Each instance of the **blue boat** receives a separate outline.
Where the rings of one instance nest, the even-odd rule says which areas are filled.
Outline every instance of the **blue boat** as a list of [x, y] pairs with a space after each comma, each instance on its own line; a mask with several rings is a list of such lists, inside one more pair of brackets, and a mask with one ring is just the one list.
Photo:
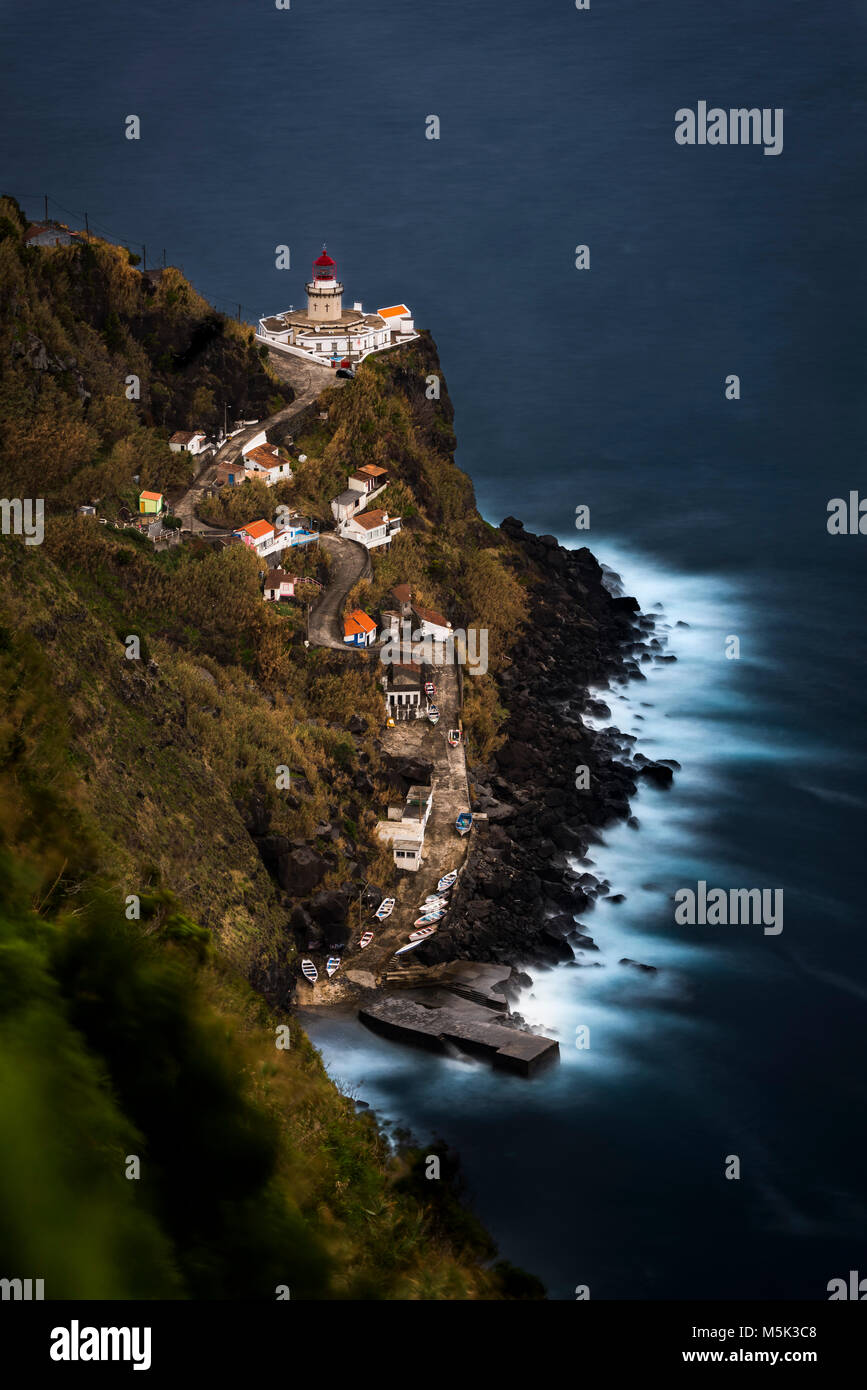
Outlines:
[[468, 811], [464, 811], [459, 814], [454, 825], [461, 836], [466, 835], [470, 831], [473, 821], [472, 813]]

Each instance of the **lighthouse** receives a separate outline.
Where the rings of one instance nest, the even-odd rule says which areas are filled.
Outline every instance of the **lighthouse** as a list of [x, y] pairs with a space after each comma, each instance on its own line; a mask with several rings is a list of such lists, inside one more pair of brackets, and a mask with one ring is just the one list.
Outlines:
[[343, 284], [337, 279], [336, 264], [323, 246], [321, 255], [312, 263], [312, 279], [306, 286], [308, 307], [307, 312], [308, 318], [315, 323], [331, 323], [341, 321]]
[[313, 263], [311, 276], [305, 287], [307, 303], [303, 309], [292, 309], [261, 317], [256, 337], [259, 343], [334, 368], [342, 368], [346, 357], [354, 367], [370, 353], [409, 342], [417, 337], [411, 312], [404, 303], [396, 303], [375, 312], [365, 312], [361, 302], [354, 302], [350, 308], [344, 308], [342, 300], [344, 287], [339, 278], [336, 264], [323, 245], [321, 253]]

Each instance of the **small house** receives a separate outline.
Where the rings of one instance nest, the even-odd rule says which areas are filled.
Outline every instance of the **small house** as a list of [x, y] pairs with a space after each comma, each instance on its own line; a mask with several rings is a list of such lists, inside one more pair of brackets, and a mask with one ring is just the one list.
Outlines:
[[207, 437], [203, 431], [199, 430], [192, 431], [176, 431], [169, 440], [169, 447], [172, 452], [188, 452], [194, 456], [200, 453], [206, 448]]
[[391, 844], [394, 862], [397, 867], [413, 871], [421, 866], [426, 827], [431, 813], [433, 802], [433, 786], [416, 785], [409, 788], [403, 807], [389, 807], [388, 820], [379, 822], [376, 827], [376, 836], [383, 842]]
[[412, 661], [390, 664], [387, 674], [384, 678], [387, 715], [397, 720], [404, 720], [417, 717], [423, 713], [422, 703], [423, 689], [423, 669], [421, 664]]
[[[249, 440], [242, 444], [241, 449], [242, 454], [246, 456], [249, 452], [268, 444], [266, 432], [264, 429], [256, 432]], [[247, 422], [236, 422], [235, 434], [242, 428], [246, 427]], [[259, 422], [249, 422], [251, 424], [255, 424]]]
[[422, 640], [429, 639], [439, 642], [445, 642], [452, 634], [452, 625], [445, 617], [435, 610], [425, 608], [415, 604], [413, 610], [418, 621]]
[[361, 610], [357, 609], [349, 613], [344, 621], [344, 642], [355, 647], [368, 647], [375, 641], [377, 633], [377, 626], [374, 620]]
[[25, 245], [29, 247], [37, 246], [42, 247], [69, 246], [76, 242], [85, 240], [81, 233], [73, 232], [63, 224], [51, 220], [49, 221], [30, 225], [24, 236]]
[[366, 495], [362, 492], [350, 489], [343, 492], [333, 499], [330, 504], [333, 517], [338, 524], [347, 520], [363, 508], [366, 504]]
[[307, 530], [301, 517], [294, 515], [283, 520], [280, 525], [271, 524], [262, 519], [254, 521], [236, 529], [232, 535], [254, 549], [259, 557], [264, 557], [294, 546], [308, 543], [317, 539], [319, 532]]
[[294, 597], [297, 579], [278, 568], [269, 571], [266, 577], [264, 587], [264, 600], [277, 602]]
[[217, 486], [222, 487], [228, 486], [235, 487], [242, 485], [245, 480], [245, 471], [242, 461], [233, 463], [222, 463], [217, 467], [215, 477]]
[[236, 529], [233, 533], [246, 545], [255, 550], [258, 555], [263, 555], [274, 549], [275, 529], [273, 525], [263, 520], [257, 520]]
[[393, 536], [401, 530], [401, 518], [391, 518], [385, 510], [375, 509], [347, 518], [338, 525], [338, 535], [353, 540], [369, 549], [390, 544]]
[[348, 476], [348, 488], [367, 494], [374, 493], [386, 485], [388, 476], [387, 471], [380, 467], [372, 465], [365, 465], [352, 474]]
[[410, 311], [403, 303], [378, 309], [377, 314], [387, 325], [391, 333], [398, 335], [410, 335], [414, 333], [414, 322]]
[[155, 516], [162, 514], [164, 505], [162, 493], [145, 490], [141, 492], [139, 500], [139, 511], [142, 516], [150, 515]]
[[293, 474], [289, 462], [281, 456], [277, 448], [267, 444], [245, 451], [243, 458], [247, 478], [261, 477], [267, 486], [272, 486], [281, 481], [291, 481]]
[[403, 584], [394, 587], [391, 592], [393, 598], [397, 602], [400, 618], [405, 621], [415, 619], [416, 625], [413, 636], [418, 632], [419, 640], [430, 639], [444, 643], [452, 634], [452, 623], [436, 610], [421, 606], [414, 600], [409, 584]]

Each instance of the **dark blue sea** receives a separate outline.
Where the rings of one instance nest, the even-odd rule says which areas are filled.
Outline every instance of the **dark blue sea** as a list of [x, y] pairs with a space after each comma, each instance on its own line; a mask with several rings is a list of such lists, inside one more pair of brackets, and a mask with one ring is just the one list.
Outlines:
[[[172, 3], [8, 4], [0, 9], [5, 138], [1, 184], [30, 212], [82, 223], [178, 265], [217, 306], [250, 319], [300, 303], [309, 264], [326, 241], [353, 299], [372, 307], [404, 301], [435, 337], [456, 415], [459, 455], [490, 521], [511, 513], [570, 544], [588, 543], [663, 624], [678, 662], [651, 668], [647, 682], [611, 693], [614, 722], [684, 767], [671, 792], [643, 791], [635, 807], [642, 829], [616, 828], [591, 856], [627, 901], [587, 917], [605, 968], [540, 971], [521, 1011], [559, 1036], [562, 1063], [531, 1083], [382, 1042], [349, 1020], [311, 1026], [331, 1072], [388, 1120], [449, 1140], [461, 1152], [476, 1206], [507, 1257], [538, 1273], [558, 1300], [589, 1284], [592, 1299], [825, 1297], [829, 1279], [867, 1268], [865, 1152], [865, 700], [863, 631], [867, 536], [827, 534], [827, 501], [867, 487], [865, 467], [865, 5], [804, 0], [596, 0], [582, 13], [567, 0], [404, 0]], [[755, 926], [675, 926], [671, 894], [702, 879], [711, 886], [784, 889], [784, 931], [772, 937]], [[676, 144], [674, 111], [698, 105], [784, 109], [784, 151]], [[660, 967], [652, 977], [617, 966], [625, 955]], [[574, 530], [577, 505], [590, 506], [590, 532]], [[275, 269], [277, 245], [290, 246], [292, 270]], [[141, 140], [124, 138], [127, 115], [140, 116]], [[590, 246], [590, 270], [575, 269], [575, 246]], [[740, 400], [724, 398], [728, 375], [740, 376]], [[427, 116], [440, 117], [440, 140], [425, 139]], [[580, 1026], [591, 1028], [590, 1050], [574, 1047]], [[740, 1179], [724, 1177], [730, 1155], [740, 1158]], [[740, 638], [740, 659], [724, 656], [730, 636]]]

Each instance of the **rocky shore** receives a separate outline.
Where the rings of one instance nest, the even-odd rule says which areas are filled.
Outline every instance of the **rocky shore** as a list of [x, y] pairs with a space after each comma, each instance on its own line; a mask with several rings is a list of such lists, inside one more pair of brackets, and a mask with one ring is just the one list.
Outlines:
[[655, 616], [641, 614], [636, 599], [617, 594], [617, 576], [606, 575], [588, 548], [566, 550], [551, 536], [534, 536], [511, 516], [501, 526], [545, 577], [534, 596], [529, 624], [511, 653], [512, 663], [498, 678], [504, 705], [509, 709], [505, 742], [488, 764], [470, 767], [474, 812], [480, 815], [446, 924], [414, 954], [418, 965], [461, 959], [523, 965], [549, 965], [586, 956], [596, 949], [590, 934], [574, 921], [598, 898], [611, 894], [611, 886], [590, 872], [573, 869], [569, 858], [583, 858], [604, 826], [630, 817], [630, 801], [642, 777], [668, 787], [678, 765], [672, 761], [653, 762], [634, 750], [635, 737], [610, 727], [600, 731], [586, 725], [583, 716], [607, 720], [610, 709], [591, 693], [591, 687], [644, 679], [644, 665], [674, 658], [663, 653], [667, 639]]

